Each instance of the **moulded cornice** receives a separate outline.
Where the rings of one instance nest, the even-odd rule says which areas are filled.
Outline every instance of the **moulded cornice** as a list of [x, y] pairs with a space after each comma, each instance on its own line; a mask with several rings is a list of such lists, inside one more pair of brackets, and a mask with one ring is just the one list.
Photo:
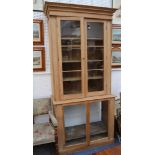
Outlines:
[[49, 2], [45, 1], [44, 10], [44, 11], [47, 16], [52, 15], [57, 15], [58, 12], [60, 14], [61, 12], [70, 13], [70, 12], [86, 14], [101, 15], [112, 17], [113, 13], [118, 9], [103, 7], [92, 6], [84, 5], [71, 4], [61, 3]]

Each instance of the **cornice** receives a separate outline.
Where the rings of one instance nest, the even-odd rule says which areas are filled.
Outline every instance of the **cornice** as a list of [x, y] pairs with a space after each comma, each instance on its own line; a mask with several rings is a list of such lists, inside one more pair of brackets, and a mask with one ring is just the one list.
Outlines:
[[55, 12], [55, 11], [60, 12], [68, 12], [81, 13], [88, 14], [103, 15], [112, 16], [113, 14], [117, 9], [104, 7], [91, 6], [85, 5], [69, 4], [63, 3], [47, 2], [46, 0], [44, 7], [44, 11], [47, 16], [49, 16], [50, 12], [50, 11]]

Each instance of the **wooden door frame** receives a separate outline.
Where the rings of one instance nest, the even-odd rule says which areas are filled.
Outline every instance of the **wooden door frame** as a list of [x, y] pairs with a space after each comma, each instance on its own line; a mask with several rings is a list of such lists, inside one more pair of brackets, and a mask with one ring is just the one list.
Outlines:
[[89, 127], [88, 129], [89, 125], [88, 123], [89, 119], [89, 112], [88, 105], [88, 101], [81, 101], [83, 102], [72, 103], [60, 105], [57, 105], [62, 107], [62, 112], [63, 114], [61, 115], [63, 122], [62, 120], [63, 124], [63, 128], [62, 131], [63, 129], [63, 134], [65, 135], [65, 126], [64, 111], [64, 107], [70, 106], [81, 105], [85, 105], [85, 109], [86, 115], [85, 114], [86, 118], [85, 116], [86, 122], [86, 127], [85, 131], [86, 135], [86, 141], [84, 143], [80, 143], [71, 145], [65, 146], [65, 136], [64, 136], [62, 136], [63, 140], [62, 139], [63, 143], [63, 146], [62, 146], [64, 150], [69, 150], [76, 149], [80, 147], [84, 147], [88, 146], [88, 144], [89, 136], [88, 138], [89, 134], [88, 136], [89, 132], [88, 134]]
[[[107, 110], [108, 120], [107, 118], [108, 130], [107, 128], [108, 132], [108, 136], [106, 137], [91, 141], [91, 139], [89, 145], [92, 145], [105, 142], [107, 141], [108, 142], [109, 140], [113, 140], [114, 134], [114, 115], [115, 101], [115, 97], [111, 98], [108, 98], [96, 100], [88, 101], [89, 107], [90, 109], [90, 105], [93, 101], [95, 105], [96, 104], [95, 102], [109, 101], [108, 102], [108, 112]], [[91, 115], [90, 113], [89, 115]], [[88, 121], [90, 122], [90, 120]], [[89, 124], [90, 127], [90, 123]], [[90, 133], [90, 130], [89, 131]]]
[[[105, 62], [106, 64], [105, 57], [105, 44], [106, 46], [105, 41], [105, 36], [106, 30], [105, 28], [106, 20], [98, 19], [85, 19], [84, 23], [85, 25], [85, 38], [86, 42], [85, 46], [86, 46], [85, 50], [86, 48], [85, 53], [85, 61], [86, 59], [85, 63], [86, 62], [85, 64], [86, 68], [85, 66], [86, 70], [85, 78], [86, 84], [85, 82], [86, 90], [86, 95], [87, 97], [92, 96], [102, 95], [106, 94], [106, 83], [105, 76], [106, 78], [105, 69]], [[104, 41], [103, 48], [103, 53], [104, 57], [103, 62], [104, 63], [103, 76], [104, 89], [105, 90], [101, 91], [88, 92], [88, 52], [87, 48], [88, 50], [87, 41], [87, 22], [96, 22], [105, 24], [103, 26], [103, 37], [104, 35], [103, 40]]]
[[[80, 98], [84, 97], [84, 65], [83, 67], [84, 61], [84, 52], [83, 47], [84, 49], [84, 43], [82, 42], [83, 38], [83, 18], [77, 17], [57, 17], [57, 21], [58, 33], [58, 50], [59, 68], [60, 84], [60, 99], [63, 100], [76, 98]], [[64, 95], [63, 90], [63, 82], [62, 65], [62, 55], [61, 38], [61, 34], [60, 21], [62, 20], [73, 20], [80, 21], [80, 26], [81, 46], [80, 51], [81, 49], [81, 93], [79, 94], [70, 94]]]

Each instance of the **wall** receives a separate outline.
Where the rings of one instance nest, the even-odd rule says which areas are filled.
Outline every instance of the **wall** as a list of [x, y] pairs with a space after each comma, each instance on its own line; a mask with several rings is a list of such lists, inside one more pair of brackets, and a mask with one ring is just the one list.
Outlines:
[[[43, 12], [33, 12], [33, 18], [36, 19], [40, 19], [44, 20], [44, 35], [45, 45], [46, 65], [46, 71], [44, 72], [33, 73], [33, 98], [46, 98], [51, 97], [52, 93], [51, 84], [50, 65], [49, 53], [48, 42], [48, 30], [47, 19]], [[75, 109], [73, 108], [66, 110], [66, 115], [65, 117], [67, 121], [66, 120], [66, 125], [68, 126], [82, 123], [81, 124], [85, 122], [85, 119], [83, 119], [85, 115], [85, 111], [80, 109], [82, 108], [79, 106], [80, 107], [76, 107], [77, 116], [75, 113]], [[121, 69], [113, 69], [112, 72], [112, 94], [118, 96], [119, 98], [119, 94], [121, 90]], [[112, 4], [110, 0], [88, 0], [84, 1], [78, 0], [56, 0], [54, 1], [61, 2], [70, 2], [94, 5], [102, 6], [111, 7], [111, 3]], [[94, 117], [93, 118], [91, 121], [95, 121], [100, 120], [101, 116], [101, 113], [99, 112], [100, 107], [99, 105], [94, 107], [93, 108], [92, 106], [91, 111]], [[79, 114], [83, 117], [78, 117], [79, 115]], [[75, 120], [74, 118], [76, 118], [76, 122]]]
[[112, 5], [112, 0], [45, 0], [47, 1], [54, 2], [69, 3], [76, 4], [87, 5], [102, 6], [107, 7], [111, 7]]
[[44, 72], [34, 72], [33, 75], [33, 98], [43, 98], [50, 97], [52, 93], [51, 84], [50, 67], [50, 61], [48, 44], [48, 26], [47, 19], [43, 12], [33, 12], [33, 19], [42, 19], [44, 23], [44, 43], [45, 51], [46, 67], [46, 71]]

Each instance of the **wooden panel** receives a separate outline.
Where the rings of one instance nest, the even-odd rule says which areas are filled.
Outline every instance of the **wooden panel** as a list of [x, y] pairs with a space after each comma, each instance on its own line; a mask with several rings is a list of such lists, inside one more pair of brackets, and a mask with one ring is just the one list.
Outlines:
[[81, 17], [86, 18], [97, 19], [101, 19], [112, 20], [112, 17], [110, 16], [105, 15], [93, 14], [76, 13], [73, 11], [69, 12], [57, 11], [51, 11], [50, 10], [49, 15], [56, 16], [72, 17]]
[[73, 152], [78, 151], [84, 150], [87, 149], [92, 149], [93, 147], [107, 145], [105, 144], [110, 144], [114, 142], [114, 139], [110, 139], [104, 138], [106, 139], [103, 139], [99, 141], [95, 141], [91, 142], [90, 146], [86, 145], [88, 144], [83, 144], [75, 145], [68, 147], [64, 147], [64, 149], [60, 151], [60, 155], [67, 155]]
[[104, 75], [105, 81], [105, 86], [106, 94], [111, 94], [111, 50], [112, 46], [111, 48], [112, 40], [111, 42], [112, 36], [112, 26], [111, 22], [106, 21], [104, 29], [105, 29], [105, 35], [104, 33], [106, 40], [105, 38], [104, 43], [106, 46], [104, 47], [105, 53], [104, 62], [105, 60], [105, 69], [104, 67], [105, 73], [105, 77]]
[[[108, 102], [110, 101], [106, 101], [107, 102], [106, 103], [105, 103], [101, 102], [102, 108], [102, 120], [104, 123], [105, 125], [106, 123], [106, 128], [107, 130], [108, 120], [108, 107], [109, 103], [107, 103]], [[104, 105], [103, 106], [103, 104], [104, 104]], [[103, 116], [103, 114], [104, 114], [104, 115]]]
[[112, 15], [117, 9], [112, 8], [100, 7], [93, 6], [83, 5], [73, 4], [59, 3], [49, 2], [45, 2], [44, 9], [44, 11], [46, 15], [50, 13], [49, 12], [54, 10], [55, 11], [61, 11], [63, 10], [65, 12], [69, 12], [80, 13], [85, 14], [83, 13], [93, 14], [104, 15], [108, 16], [112, 16]]
[[81, 50], [82, 64], [81, 63], [82, 67], [82, 85], [83, 93], [83, 97], [87, 96], [86, 95], [87, 90], [86, 83], [87, 82], [85, 76], [86, 78], [86, 48], [85, 44], [86, 46], [85, 28], [84, 18], [81, 18]]
[[73, 152], [78, 151], [84, 150], [87, 149], [92, 149], [93, 147], [107, 145], [105, 144], [110, 144], [114, 142], [114, 139], [110, 139], [107, 138], [103, 139], [99, 141], [95, 141], [91, 142], [92, 143], [88, 146], [87, 144], [83, 144], [75, 145], [68, 147], [64, 147], [64, 149], [60, 151], [60, 155], [67, 155]]
[[108, 111], [108, 136], [110, 139], [114, 137], [114, 114], [115, 102], [115, 98], [111, 98], [109, 102]]
[[104, 138], [92, 141], [90, 143], [91, 146], [102, 146], [106, 144], [109, 144], [114, 142], [114, 138], [111, 138], [111, 139], [107, 137], [105, 138]]
[[49, 17], [49, 22], [48, 26], [49, 30], [49, 43], [50, 41], [49, 48], [51, 69], [51, 75], [53, 80], [52, 81], [52, 90], [53, 96], [55, 100], [59, 100], [60, 96], [59, 98], [59, 76], [58, 61], [58, 54], [57, 50], [58, 52], [57, 45], [58, 47], [57, 42], [58, 38], [57, 37], [57, 31], [56, 27], [57, 27], [56, 19], [55, 17], [51, 17], [50, 19]]
[[65, 143], [65, 139], [64, 126], [64, 120], [63, 109], [61, 105], [56, 105], [58, 106], [54, 106], [56, 117], [56, 118], [58, 122], [58, 129], [57, 127], [58, 131], [57, 129], [58, 135], [58, 140], [59, 150], [62, 150]]
[[79, 98], [67, 100], [61, 101], [54, 101], [53, 99], [53, 103], [54, 105], [59, 104], [68, 104], [73, 103], [74, 104], [75, 103], [87, 101], [98, 100], [102, 100], [100, 99], [104, 100], [116, 97], [113, 95], [103, 95], [101, 96], [94, 96], [83, 98]]
[[61, 18], [57, 17], [57, 29], [58, 43], [58, 58], [59, 62], [58, 60], [59, 66], [59, 74], [60, 82], [59, 80], [60, 94], [60, 99], [62, 99], [63, 95], [63, 86], [62, 71], [62, 58], [61, 51], [62, 53], [61, 48], [61, 32], [60, 23], [60, 19]]
[[90, 143], [90, 104], [87, 100], [86, 107], [86, 140], [88, 146]]

